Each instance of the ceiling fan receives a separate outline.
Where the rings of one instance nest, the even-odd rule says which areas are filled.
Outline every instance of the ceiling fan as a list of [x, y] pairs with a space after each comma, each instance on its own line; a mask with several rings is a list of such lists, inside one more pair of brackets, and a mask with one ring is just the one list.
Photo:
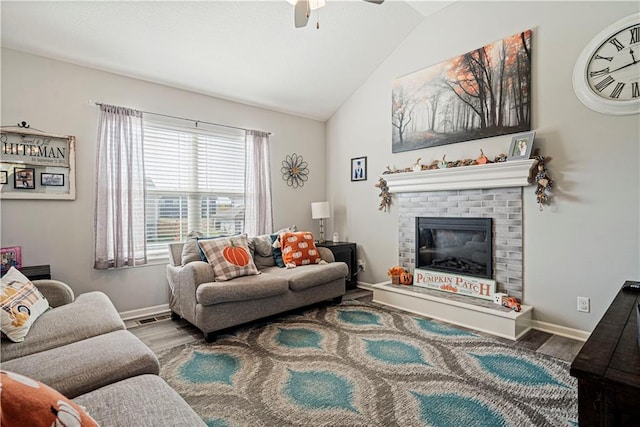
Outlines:
[[[325, 6], [325, 0], [287, 0], [291, 3], [294, 3], [294, 23], [296, 28], [304, 27], [307, 25], [311, 12], [324, 6]], [[384, 0], [363, 0], [370, 3], [379, 4], [384, 3]], [[316, 23], [316, 28], [319, 28], [319, 22]]]

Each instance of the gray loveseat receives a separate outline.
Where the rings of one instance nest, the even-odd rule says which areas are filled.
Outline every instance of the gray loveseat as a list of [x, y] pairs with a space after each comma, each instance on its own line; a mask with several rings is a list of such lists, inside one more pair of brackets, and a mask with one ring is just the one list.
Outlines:
[[136, 337], [128, 331], [109, 298], [103, 292], [89, 292], [75, 297], [70, 287], [61, 282], [53, 280], [33, 280], [34, 285], [43, 293], [52, 308], [43, 313], [33, 324], [24, 341], [16, 343], [3, 339], [1, 345], [2, 370], [18, 373], [46, 384], [82, 406], [101, 426], [155, 426], [166, 425], [201, 426], [206, 425], [178, 394], [159, 376], [159, 363], [154, 353]]
[[348, 274], [348, 266], [342, 262], [336, 262], [330, 250], [321, 247], [317, 248], [325, 264], [306, 265], [291, 269], [277, 267], [273, 261], [273, 257], [266, 253], [260, 254], [257, 247], [253, 254], [254, 262], [262, 274], [238, 277], [228, 281], [216, 282], [211, 264], [198, 260], [182, 264], [184, 243], [174, 243], [170, 245], [170, 263], [167, 267], [167, 276], [170, 288], [170, 307], [173, 317], [182, 317], [202, 331], [207, 342], [215, 341], [215, 333], [224, 329], [262, 318], [327, 300], [340, 301], [345, 292], [345, 278]]

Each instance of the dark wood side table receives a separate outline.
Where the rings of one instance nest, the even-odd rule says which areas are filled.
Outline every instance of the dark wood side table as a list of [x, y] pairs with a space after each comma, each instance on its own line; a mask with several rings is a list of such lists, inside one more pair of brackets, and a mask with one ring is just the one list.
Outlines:
[[336, 261], [345, 262], [349, 268], [349, 273], [346, 279], [346, 289], [355, 289], [357, 285], [358, 262], [357, 257], [357, 244], [350, 242], [338, 242], [326, 241], [321, 243], [320, 242], [316, 243], [316, 246], [328, 248], [333, 254]]
[[51, 279], [50, 265], [40, 265], [38, 266], [24, 266], [19, 269], [28, 279], [32, 280]]
[[620, 290], [612, 303], [572, 363], [570, 374], [578, 379], [578, 406], [580, 427], [591, 426], [635, 426], [640, 424], [640, 347], [638, 341], [638, 321], [637, 308], [640, 301], [640, 293]]

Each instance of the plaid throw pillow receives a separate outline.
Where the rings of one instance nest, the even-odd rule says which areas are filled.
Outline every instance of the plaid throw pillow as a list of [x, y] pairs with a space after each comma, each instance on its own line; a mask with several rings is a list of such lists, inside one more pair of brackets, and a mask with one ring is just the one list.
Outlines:
[[224, 281], [232, 279], [236, 277], [259, 274], [259, 272], [252, 258], [248, 245], [247, 234], [241, 234], [236, 236], [206, 240], [199, 240], [198, 244], [205, 254], [208, 262], [213, 268], [216, 281]]
[[4, 277], [0, 280], [0, 322], [2, 331], [12, 342], [23, 342], [31, 326], [36, 319], [49, 308], [48, 301], [28, 279], [18, 270], [12, 266]]

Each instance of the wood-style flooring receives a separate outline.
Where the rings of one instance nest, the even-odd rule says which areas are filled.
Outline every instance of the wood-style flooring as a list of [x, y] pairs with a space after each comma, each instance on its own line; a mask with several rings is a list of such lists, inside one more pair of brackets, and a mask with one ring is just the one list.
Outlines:
[[[188, 343], [204, 341], [202, 333], [195, 327], [182, 319], [175, 321], [171, 319], [169, 314], [164, 314], [158, 317], [126, 321], [127, 328], [153, 350], [156, 354], [170, 348]], [[572, 339], [536, 330], [532, 330], [516, 342], [475, 331], [475, 333], [488, 336], [514, 346], [523, 347], [564, 360], [572, 362], [583, 345], [582, 341]], [[371, 302], [372, 292], [360, 289], [348, 291], [344, 299], [354, 299]]]

